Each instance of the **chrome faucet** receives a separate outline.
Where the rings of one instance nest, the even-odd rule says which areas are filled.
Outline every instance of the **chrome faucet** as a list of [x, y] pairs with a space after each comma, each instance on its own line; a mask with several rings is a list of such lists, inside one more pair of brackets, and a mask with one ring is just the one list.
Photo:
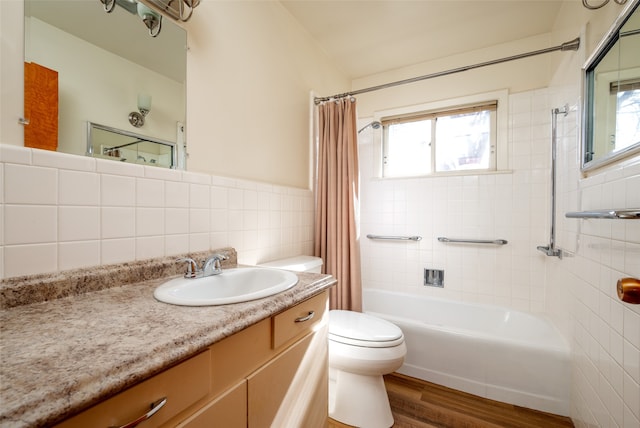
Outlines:
[[205, 261], [201, 269], [199, 269], [195, 260], [191, 258], [182, 258], [176, 261], [181, 262], [188, 262], [187, 270], [184, 275], [185, 278], [194, 278], [203, 277], [221, 274], [222, 272], [221, 262], [228, 259], [228, 257], [222, 254], [214, 254]]
[[217, 275], [222, 273], [221, 261], [227, 260], [229, 258], [222, 254], [216, 254], [211, 256], [204, 262], [202, 270], [202, 276], [206, 276]]

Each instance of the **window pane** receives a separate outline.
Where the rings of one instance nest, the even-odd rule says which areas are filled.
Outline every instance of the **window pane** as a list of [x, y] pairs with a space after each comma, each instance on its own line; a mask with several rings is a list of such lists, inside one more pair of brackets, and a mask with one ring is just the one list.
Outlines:
[[436, 124], [436, 171], [451, 171], [481, 169], [486, 169], [490, 168], [491, 148], [491, 111], [481, 111], [466, 114], [438, 117]]
[[614, 151], [621, 150], [634, 144], [640, 142], [640, 89], [635, 89], [631, 90], [617, 92], [616, 130], [615, 137], [615, 146]]
[[430, 173], [431, 157], [431, 128], [432, 120], [423, 120], [417, 121], [388, 125], [388, 134], [385, 153], [383, 171], [383, 175], [389, 177], [422, 175]]

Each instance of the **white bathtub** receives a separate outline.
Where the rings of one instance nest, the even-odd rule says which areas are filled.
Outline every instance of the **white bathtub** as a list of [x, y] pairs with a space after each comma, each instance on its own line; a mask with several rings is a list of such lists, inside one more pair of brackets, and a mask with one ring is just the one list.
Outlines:
[[474, 304], [365, 288], [363, 292], [363, 303], [364, 311], [392, 322], [401, 328], [405, 336], [407, 351], [405, 363], [397, 372], [490, 399], [565, 416], [569, 415], [569, 347], [557, 329], [548, 321], [530, 314], [490, 305]]

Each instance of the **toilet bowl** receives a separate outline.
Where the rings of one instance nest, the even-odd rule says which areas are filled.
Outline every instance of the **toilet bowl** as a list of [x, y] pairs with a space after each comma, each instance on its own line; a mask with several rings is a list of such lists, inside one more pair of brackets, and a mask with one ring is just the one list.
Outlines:
[[[399, 327], [385, 320], [363, 313], [332, 309], [329, 313], [329, 343], [328, 347], [329, 371], [329, 416], [333, 419], [352, 426], [366, 428], [390, 428], [394, 422], [382, 375], [393, 372], [402, 366], [406, 353], [406, 347], [403, 334]], [[298, 256], [291, 258], [272, 261], [259, 265], [295, 271], [321, 272], [322, 259], [309, 256]]]

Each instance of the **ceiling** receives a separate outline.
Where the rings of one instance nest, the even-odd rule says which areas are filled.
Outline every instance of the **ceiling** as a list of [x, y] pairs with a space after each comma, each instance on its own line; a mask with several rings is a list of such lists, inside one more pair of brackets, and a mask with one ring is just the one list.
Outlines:
[[453, 55], [550, 32], [564, 0], [501, 0], [497, 1], [477, 0], [281, 0], [282, 4], [305, 29], [335, 63], [352, 79]]
[[[349, 78], [354, 79], [386, 71], [550, 32], [563, 2], [578, 0], [324, 0], [280, 0], [280, 2]], [[160, 36], [155, 39], [147, 36], [146, 29], [138, 18], [117, 7], [113, 14], [105, 14], [98, 0], [25, 0], [26, 12], [106, 49], [145, 65], [161, 61], [161, 65], [149, 65], [149, 68], [162, 70], [174, 80], [184, 81], [184, 63], [176, 61], [171, 52], [185, 51], [185, 31], [165, 18]], [[141, 35], [132, 35], [122, 31], [126, 26], [120, 19], [136, 21], [130, 26]], [[111, 34], [107, 39], [93, 40], [94, 34]], [[108, 30], [114, 26], [122, 30], [115, 33]], [[159, 43], [163, 49], [155, 49]]]

